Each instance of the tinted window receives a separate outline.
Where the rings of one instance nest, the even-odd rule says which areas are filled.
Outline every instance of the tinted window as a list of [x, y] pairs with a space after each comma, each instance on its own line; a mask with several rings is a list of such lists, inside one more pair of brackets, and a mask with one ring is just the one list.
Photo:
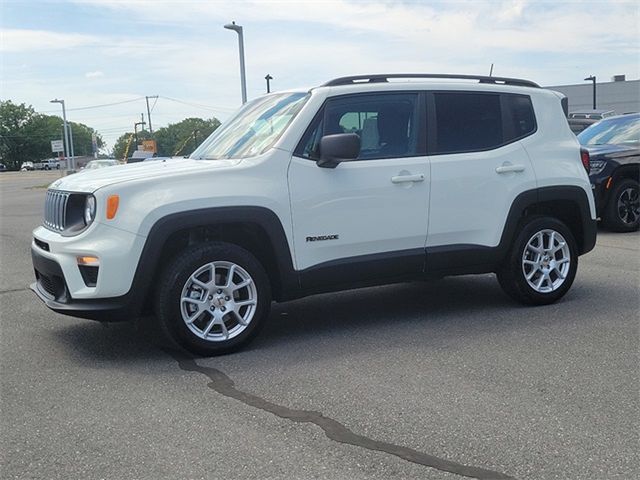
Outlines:
[[526, 136], [532, 133], [536, 130], [536, 123], [533, 108], [529, 97], [522, 95], [504, 95], [504, 99], [506, 103], [509, 113], [511, 122], [513, 126], [513, 130], [506, 136], [505, 141], [509, 141]]
[[447, 153], [476, 151], [489, 149], [503, 144], [502, 118], [499, 94], [445, 93], [435, 93], [436, 119], [435, 153]]
[[328, 100], [322, 112], [316, 118], [304, 136], [296, 150], [296, 154], [314, 160], [319, 158], [319, 147], [321, 136], [342, 133], [355, 133], [360, 136], [361, 150], [358, 159], [371, 159], [401, 157], [417, 155], [418, 135], [418, 94], [380, 94], [378, 95], [360, 95], [336, 98]]

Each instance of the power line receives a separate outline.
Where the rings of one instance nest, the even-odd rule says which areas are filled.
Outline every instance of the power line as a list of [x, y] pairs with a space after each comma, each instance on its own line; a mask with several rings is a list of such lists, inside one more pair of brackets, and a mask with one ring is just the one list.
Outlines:
[[[142, 97], [138, 97], [128, 100], [121, 101], [119, 102], [115, 102], [104, 104], [95, 105], [79, 107], [65, 109], [68, 111], [77, 111], [114, 106], [123, 104], [130, 103], [144, 99], [143, 95]], [[55, 113], [59, 110], [51, 110], [49, 111], [43, 111], [39, 113]]]
[[191, 102], [181, 100], [165, 96], [160, 96], [160, 98], [187, 105], [201, 108], [214, 111], [226, 111], [231, 112], [236, 110], [236, 108], [230, 107], [218, 107]]

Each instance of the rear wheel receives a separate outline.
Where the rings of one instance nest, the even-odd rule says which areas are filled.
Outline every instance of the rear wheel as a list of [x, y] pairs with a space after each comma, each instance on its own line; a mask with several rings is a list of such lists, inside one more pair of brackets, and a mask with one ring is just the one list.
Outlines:
[[629, 232], [638, 230], [640, 227], [640, 199], [639, 195], [640, 191], [639, 183], [632, 179], [624, 179], [615, 184], [612, 190], [610, 198], [605, 210], [603, 219], [605, 226], [614, 231], [621, 232]]
[[255, 337], [269, 313], [271, 296], [268, 278], [262, 266], [252, 254], [237, 246], [220, 242], [216, 242], [190, 248], [175, 258], [162, 275], [161, 282], [156, 294], [155, 311], [163, 329], [174, 341], [195, 354], [207, 356], [228, 353], [240, 349]]
[[570, 288], [576, 275], [578, 260], [576, 242], [570, 230], [559, 220], [549, 217], [535, 217], [527, 222], [514, 243], [503, 266], [497, 273], [498, 281], [505, 292], [514, 299], [522, 303], [532, 305], [541, 305], [553, 303], [562, 297]]

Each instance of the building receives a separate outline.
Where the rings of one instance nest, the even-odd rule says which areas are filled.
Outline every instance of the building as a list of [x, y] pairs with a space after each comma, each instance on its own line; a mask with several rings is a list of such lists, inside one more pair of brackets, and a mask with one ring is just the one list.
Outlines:
[[[624, 75], [615, 76], [613, 81], [600, 83], [596, 82], [596, 109], [602, 109], [613, 110], [618, 114], [633, 112], [640, 112], [640, 80], [626, 80]], [[584, 83], [573, 85], [547, 86], [546, 88], [560, 92], [567, 96], [569, 104], [569, 112], [573, 112], [589, 110], [593, 110], [593, 82], [585, 81]]]

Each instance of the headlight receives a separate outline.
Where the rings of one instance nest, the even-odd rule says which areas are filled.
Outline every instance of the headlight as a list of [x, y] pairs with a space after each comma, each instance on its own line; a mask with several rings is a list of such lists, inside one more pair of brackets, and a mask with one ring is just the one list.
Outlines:
[[85, 202], [84, 213], [84, 220], [87, 227], [92, 223], [95, 218], [96, 212], [96, 201], [94, 195], [87, 195]]
[[604, 169], [606, 165], [606, 161], [600, 160], [592, 160], [590, 163], [590, 174], [597, 174], [601, 173]]

